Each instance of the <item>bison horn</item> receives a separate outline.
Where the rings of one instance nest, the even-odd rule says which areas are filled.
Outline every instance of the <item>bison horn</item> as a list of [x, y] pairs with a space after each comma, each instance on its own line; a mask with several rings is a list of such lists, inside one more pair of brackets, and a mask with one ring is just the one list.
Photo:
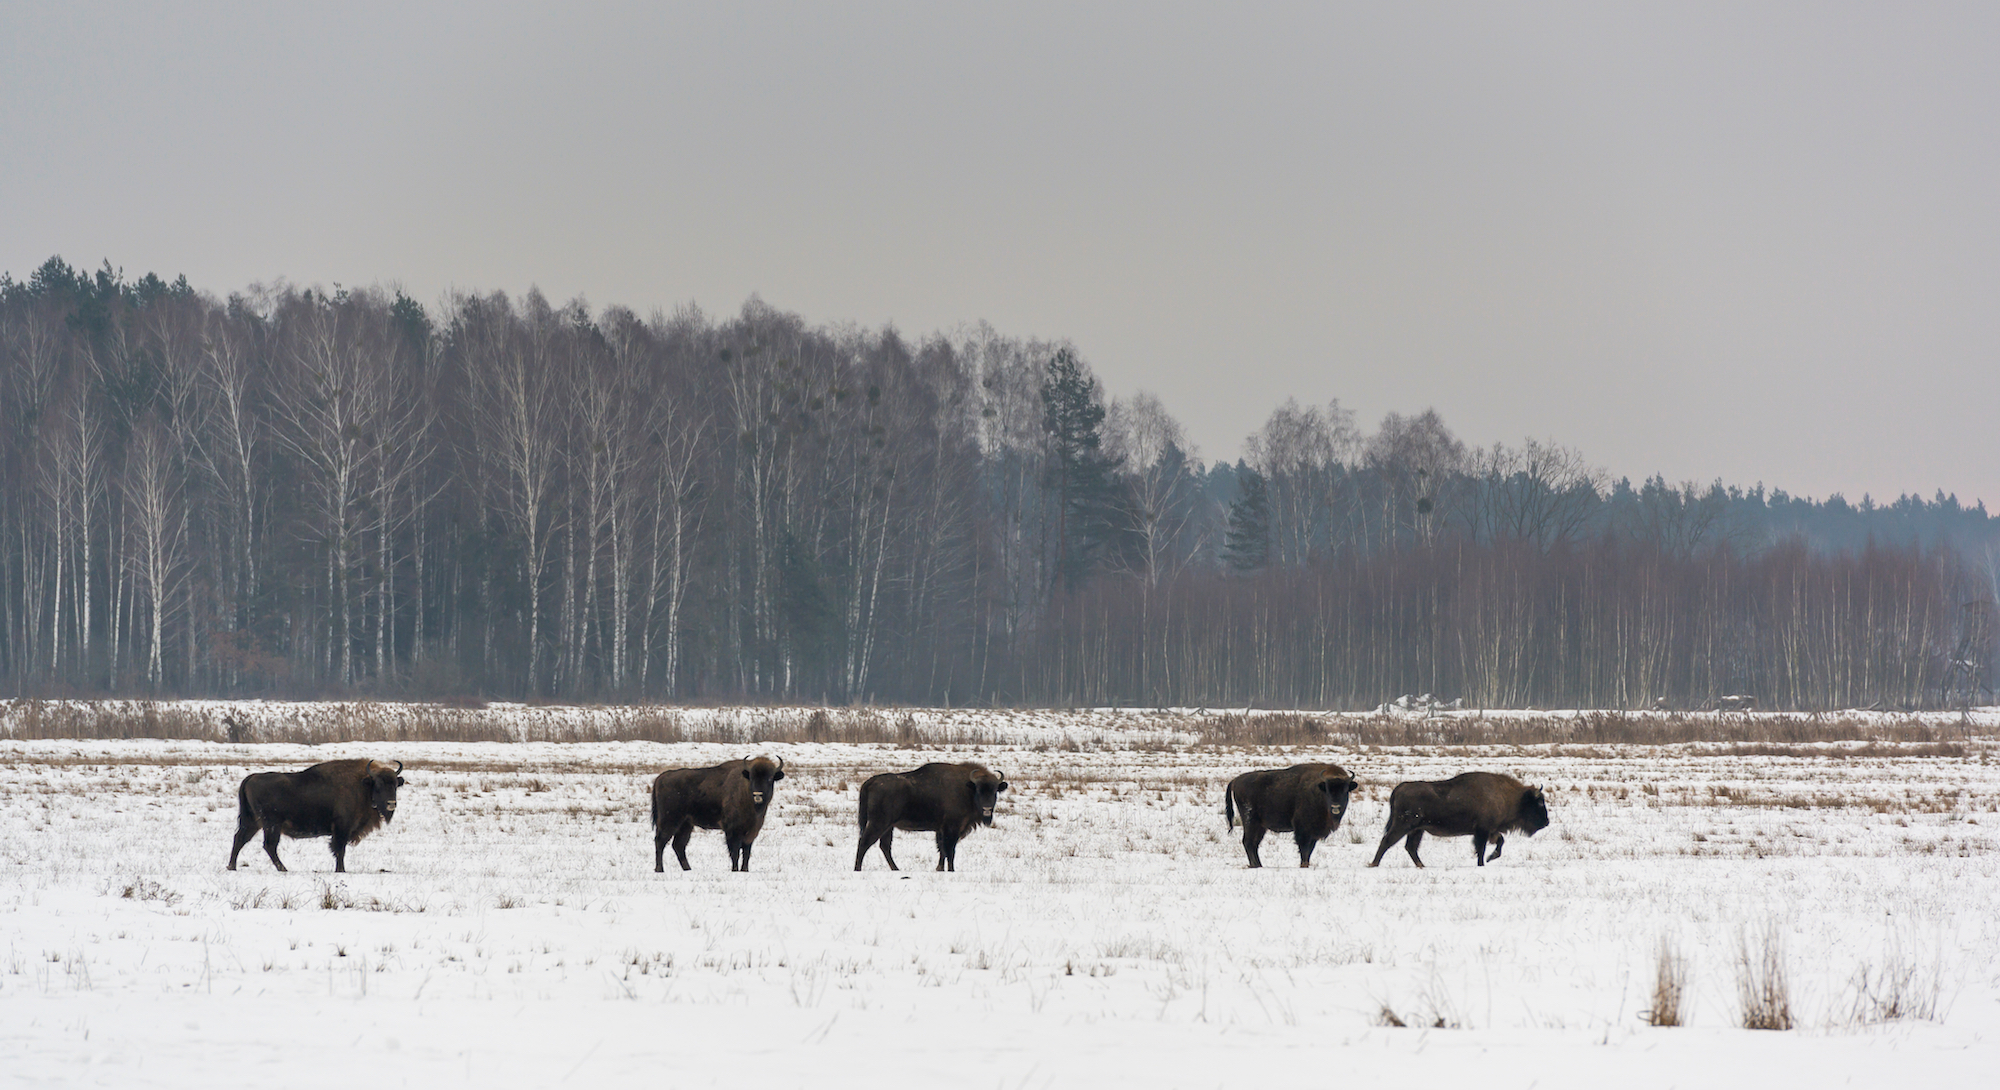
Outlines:
[[399, 775], [403, 769], [403, 763], [399, 759], [396, 763], [395, 773]]
[[778, 758], [778, 772], [782, 775], [784, 767], [784, 759], [781, 754]]

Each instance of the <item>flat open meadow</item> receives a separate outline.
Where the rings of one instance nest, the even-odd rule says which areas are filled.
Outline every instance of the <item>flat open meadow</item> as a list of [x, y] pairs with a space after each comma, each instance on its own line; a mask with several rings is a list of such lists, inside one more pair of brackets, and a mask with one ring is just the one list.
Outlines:
[[[1979, 1084], [2000, 1060], [2000, 713], [1846, 722], [1818, 741], [1804, 720], [1603, 720], [1560, 730], [1543, 721], [1294, 717], [1260, 734], [1254, 716], [1135, 712], [836, 713], [730, 709], [625, 732], [702, 740], [423, 741], [380, 705], [388, 726], [314, 727], [314, 705], [149, 705], [159, 737], [69, 737], [46, 706], [11, 705], [0, 723], [0, 1081], [73, 1085], [710, 1085], [1231, 1086], [1279, 1075], [1338, 1085], [1527, 1087]], [[338, 876], [325, 840], [284, 841], [278, 874], [253, 840], [236, 872], [225, 871], [242, 776], [362, 755], [406, 764], [395, 821], [351, 849]], [[868, 775], [944, 759], [983, 761], [1008, 779], [996, 822], [959, 846], [957, 873], [937, 873], [930, 834], [901, 833], [896, 874], [875, 853], [854, 873], [857, 787]], [[1480, 869], [1467, 839], [1427, 839], [1421, 871], [1398, 849], [1369, 869], [1394, 784], [1479, 768], [1545, 788], [1554, 824]], [[720, 833], [696, 832], [690, 872], [653, 873], [646, 787], [655, 772], [755, 754], [787, 762], [749, 873], [730, 873]], [[1272, 834], [1254, 871], [1222, 814], [1223, 787], [1237, 772], [1309, 761], [1339, 762], [1362, 783], [1343, 824], [1302, 871], [1288, 835]], [[580, 724], [618, 712], [522, 710]], [[1618, 741], [1650, 732], [1716, 740]]]

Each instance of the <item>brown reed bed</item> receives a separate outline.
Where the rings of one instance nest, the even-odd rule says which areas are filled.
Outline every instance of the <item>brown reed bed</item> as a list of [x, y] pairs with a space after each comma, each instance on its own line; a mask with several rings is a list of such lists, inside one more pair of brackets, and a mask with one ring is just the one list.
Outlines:
[[556, 742], [862, 743], [917, 746], [992, 744], [1001, 738], [954, 723], [925, 723], [912, 713], [867, 709], [765, 708], [689, 709], [657, 705], [530, 705], [506, 707], [364, 701], [257, 705], [139, 701], [20, 700], [0, 703], [0, 740], [111, 740], [152, 739], [247, 743]]
[[1801, 746], [1851, 742], [1884, 748], [1879, 752], [1908, 754], [1911, 747], [1924, 747], [1923, 755], [1963, 756], [1968, 741], [1984, 735], [1955, 717], [1911, 714], [1897, 717], [1813, 714], [1732, 713], [1639, 713], [1594, 711], [1572, 715], [1488, 716], [1471, 712], [1431, 716], [1351, 716], [1290, 712], [1226, 713], [1209, 717], [1198, 725], [1198, 744], [1217, 746], [1468, 747], [1495, 745], [1555, 745], [1600, 746], [1721, 744], [1742, 755], [1791, 753]]
[[282, 703], [24, 699], [0, 702], [0, 740], [172, 739], [246, 743], [587, 742], [843, 743], [920, 747], [1016, 745], [1072, 750], [1181, 748], [1470, 748], [1501, 745], [1552, 745], [1580, 749], [1661, 745], [1716, 746], [1733, 755], [1793, 755], [1808, 747], [1838, 745], [1853, 755], [1962, 757], [1991, 739], [1991, 730], [1946, 714], [1683, 713], [1594, 711], [1577, 714], [1508, 714], [1366, 715], [1286, 711], [1210, 712], [937, 712], [876, 708], [745, 707], [695, 708], [661, 705], [499, 705], [349, 701]]

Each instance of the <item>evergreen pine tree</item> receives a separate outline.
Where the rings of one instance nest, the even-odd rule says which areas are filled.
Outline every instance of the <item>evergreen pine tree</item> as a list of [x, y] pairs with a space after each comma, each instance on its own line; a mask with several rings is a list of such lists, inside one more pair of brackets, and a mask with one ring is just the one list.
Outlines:
[[1259, 473], [1239, 460], [1236, 474], [1239, 486], [1238, 496], [1230, 504], [1224, 551], [1224, 558], [1232, 569], [1245, 572], [1261, 569], [1267, 563], [1271, 545], [1271, 510], [1267, 480]]
[[1119, 535], [1117, 483], [1109, 460], [1102, 450], [1100, 428], [1107, 411], [1098, 400], [1095, 380], [1087, 374], [1071, 350], [1064, 347], [1049, 361], [1042, 389], [1045, 428], [1053, 441], [1046, 482], [1056, 499], [1056, 575], [1066, 586], [1075, 587], [1093, 570], [1101, 556]]

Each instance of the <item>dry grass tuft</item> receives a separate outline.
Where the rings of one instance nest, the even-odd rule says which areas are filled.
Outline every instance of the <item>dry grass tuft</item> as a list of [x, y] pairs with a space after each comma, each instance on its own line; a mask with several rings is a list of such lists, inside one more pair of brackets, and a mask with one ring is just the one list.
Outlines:
[[1795, 1023], [1790, 1005], [1789, 981], [1782, 934], [1773, 923], [1754, 939], [1747, 932], [1739, 936], [1738, 963], [1738, 990], [1741, 1007], [1741, 1025], [1749, 1030], [1793, 1030]]
[[1903, 949], [1900, 944], [1892, 944], [1884, 964], [1878, 967], [1858, 966], [1852, 985], [1852, 1000], [1846, 1017], [1849, 1025], [1860, 1026], [1908, 1019], [1934, 1021], [1938, 1019], [1944, 976], [1941, 960], [1922, 960]]
[[1651, 1008], [1643, 1014], [1646, 1023], [1658, 1027], [1677, 1027], [1686, 1024], [1689, 973], [1688, 963], [1671, 939], [1663, 937], [1659, 945], [1656, 964], [1656, 973]]
[[385, 900], [378, 896], [359, 897], [351, 894], [344, 882], [322, 881], [317, 906], [324, 910], [354, 910], [399, 913], [423, 913], [428, 907], [420, 902], [402, 902]]
[[250, 909], [272, 907], [291, 911], [299, 905], [299, 897], [296, 893], [288, 891], [275, 892], [267, 887], [261, 887], [253, 891], [242, 891], [231, 897], [228, 902], [233, 909]]
[[175, 905], [182, 899], [182, 895], [153, 880], [145, 878], [138, 878], [124, 885], [120, 894], [122, 898], [149, 901], [157, 901], [169, 907]]

